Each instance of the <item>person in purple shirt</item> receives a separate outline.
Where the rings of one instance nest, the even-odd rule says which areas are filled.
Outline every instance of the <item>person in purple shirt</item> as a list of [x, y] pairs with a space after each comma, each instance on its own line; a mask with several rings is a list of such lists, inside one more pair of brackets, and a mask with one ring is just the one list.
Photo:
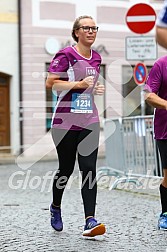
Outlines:
[[101, 62], [101, 56], [94, 50], [91, 47], [95, 40], [98, 29], [92, 17], [88, 16], [81, 16], [75, 20], [72, 31], [72, 37], [76, 42], [76, 46], [69, 46], [61, 50], [53, 57], [48, 70], [48, 76], [46, 82], [47, 88], [52, 88], [52, 91], [57, 93], [57, 103], [53, 115], [51, 128], [52, 136], [58, 154], [59, 164], [59, 168], [54, 178], [53, 185], [53, 201], [50, 206], [51, 218], [51, 226], [57, 231], [63, 231], [63, 224], [61, 214], [61, 205], [63, 193], [67, 183], [73, 172], [77, 154], [79, 167], [82, 177], [81, 193], [83, 201], [85, 217], [85, 223], [83, 235], [92, 237], [97, 235], [101, 235], [105, 233], [105, 225], [97, 222], [95, 218], [95, 210], [97, 190], [96, 173], [96, 165], [98, 150], [100, 129], [98, 112], [94, 100], [94, 94], [101, 95], [104, 93], [104, 85], [98, 85], [98, 80]]
[[160, 185], [160, 191], [162, 210], [160, 217], [158, 221], [158, 228], [160, 229], [167, 230], [167, 55], [157, 60], [151, 70], [148, 76], [145, 87], [146, 97], [146, 101], [155, 108], [154, 121], [154, 133], [156, 141], [160, 154], [164, 176], [161, 184]]

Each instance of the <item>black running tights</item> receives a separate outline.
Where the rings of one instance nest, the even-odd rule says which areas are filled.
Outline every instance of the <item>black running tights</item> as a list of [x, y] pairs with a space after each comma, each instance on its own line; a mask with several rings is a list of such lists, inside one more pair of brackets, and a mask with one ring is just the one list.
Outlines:
[[57, 150], [59, 163], [59, 167], [55, 175], [53, 183], [53, 205], [57, 206], [61, 205], [62, 196], [66, 185], [69, 179], [73, 172], [77, 154], [79, 167], [82, 177], [82, 181], [81, 192], [84, 206], [85, 218], [89, 216], [94, 216], [95, 214], [96, 197], [97, 193], [96, 172], [96, 165], [98, 149], [99, 139], [99, 123], [90, 125], [85, 129], [79, 131], [75, 130], [68, 130], [58, 129], [52, 128], [52, 137]]

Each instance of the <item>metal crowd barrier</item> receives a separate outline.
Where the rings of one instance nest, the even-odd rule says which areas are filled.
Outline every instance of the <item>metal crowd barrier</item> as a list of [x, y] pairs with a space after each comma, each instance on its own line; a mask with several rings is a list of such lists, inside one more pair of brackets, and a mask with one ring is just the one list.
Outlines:
[[105, 119], [104, 122], [105, 149], [107, 167], [100, 167], [98, 170], [98, 175], [97, 179], [104, 175], [115, 176], [118, 178], [113, 186], [113, 189], [119, 182], [125, 182], [129, 181], [137, 183], [137, 179], [134, 178], [145, 176], [148, 177], [156, 177], [154, 176], [162, 177], [162, 170], [159, 153], [156, 144], [153, 134], [153, 116], [137, 116], [133, 117], [128, 117], [109, 119]]

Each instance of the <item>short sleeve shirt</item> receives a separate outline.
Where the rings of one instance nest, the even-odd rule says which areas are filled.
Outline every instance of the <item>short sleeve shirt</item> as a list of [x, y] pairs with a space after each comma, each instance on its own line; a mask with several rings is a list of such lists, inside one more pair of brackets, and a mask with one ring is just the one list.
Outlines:
[[[52, 127], [57, 128], [65, 129], [78, 130], [85, 128], [89, 125], [93, 123], [99, 122], [99, 118], [97, 109], [94, 100], [92, 93], [94, 88], [90, 88], [86, 90], [78, 89], [65, 90], [57, 93], [58, 96], [56, 105], [52, 120]], [[99, 75], [101, 62], [101, 58], [99, 54], [95, 51], [91, 49], [91, 57], [88, 59], [79, 54], [73, 46], [69, 46], [61, 50], [56, 54], [52, 60], [50, 65], [48, 71], [59, 76], [60, 76], [60, 80], [69, 81], [80, 81], [89, 76], [94, 76], [94, 86], [98, 79]], [[72, 113], [71, 110], [72, 97], [73, 93], [81, 94], [86, 93], [90, 94], [92, 101], [93, 113]]]
[[[164, 56], [157, 60], [151, 70], [148, 76], [145, 87], [144, 89], [149, 92], [155, 93], [156, 94], [163, 99], [167, 100], [167, 56]], [[154, 124], [154, 129], [155, 139], [167, 139], [167, 110], [163, 109], [155, 109]]]

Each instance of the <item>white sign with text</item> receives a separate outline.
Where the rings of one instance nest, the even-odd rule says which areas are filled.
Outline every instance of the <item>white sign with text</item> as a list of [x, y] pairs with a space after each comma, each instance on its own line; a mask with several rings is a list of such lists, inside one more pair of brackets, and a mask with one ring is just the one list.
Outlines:
[[154, 36], [135, 36], [131, 37], [126, 37], [126, 60], [153, 60], [157, 59], [157, 45], [156, 40]]

